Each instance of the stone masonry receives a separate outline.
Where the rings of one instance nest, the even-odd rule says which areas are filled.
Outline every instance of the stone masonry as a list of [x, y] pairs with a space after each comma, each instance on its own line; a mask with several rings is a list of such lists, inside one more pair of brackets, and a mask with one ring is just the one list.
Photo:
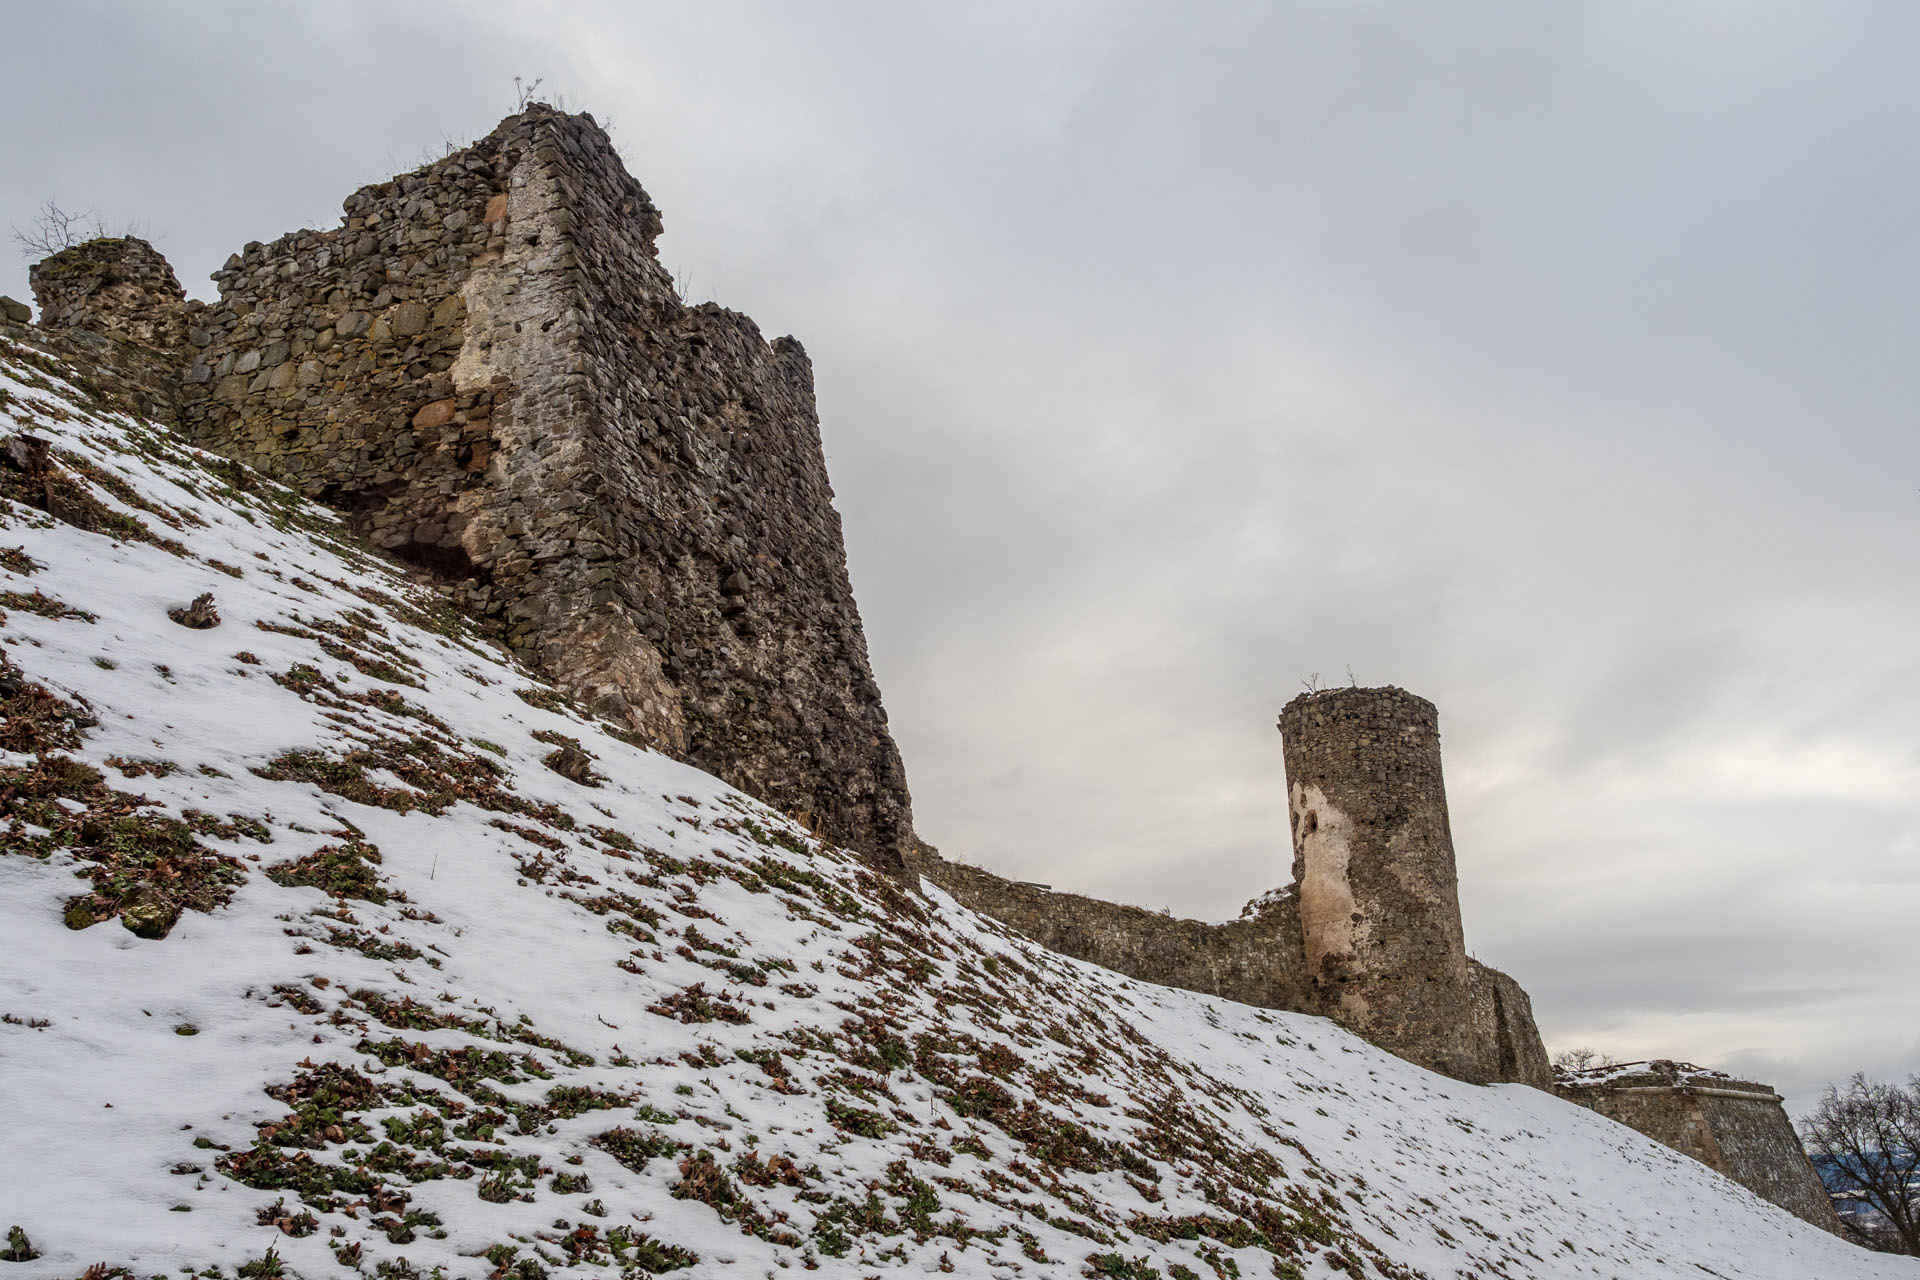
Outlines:
[[1206, 923], [1010, 880], [976, 867], [941, 860], [924, 847], [918, 868], [964, 905], [997, 919], [1049, 949], [1161, 985], [1208, 993], [1256, 1006], [1296, 1010], [1313, 1007], [1302, 964], [1298, 914], [1291, 894], [1271, 895], [1252, 904], [1241, 919], [1220, 924]]
[[111, 335], [170, 355], [181, 347], [185, 323], [185, 294], [170, 264], [147, 241], [130, 237], [92, 239], [31, 266], [28, 280], [41, 309], [40, 325], [49, 329], [78, 329]]
[[1551, 1066], [1532, 1012], [1530, 997], [1512, 977], [1468, 957], [1472, 1039], [1478, 1064], [1477, 1072], [1484, 1080], [1520, 1082], [1544, 1089], [1551, 1078]]
[[1624, 1124], [1724, 1174], [1765, 1199], [1822, 1228], [1841, 1234], [1841, 1223], [1782, 1106], [1782, 1099], [1769, 1087], [1685, 1063], [1659, 1060], [1559, 1073], [1554, 1090], [1564, 1098]]
[[566, 691], [654, 747], [702, 767], [885, 864], [898, 866], [911, 832], [910, 795], [869, 665], [823, 458], [807, 354], [791, 337], [767, 342], [748, 318], [715, 306], [685, 307], [654, 250], [661, 216], [591, 118], [534, 106], [471, 147], [347, 198], [342, 225], [248, 245], [215, 274], [220, 301], [184, 304], [170, 268], [140, 241], [102, 241], [54, 256], [33, 270], [43, 326], [101, 328], [180, 358], [179, 426], [195, 442], [267, 473], [344, 512], [357, 533], [415, 567]]

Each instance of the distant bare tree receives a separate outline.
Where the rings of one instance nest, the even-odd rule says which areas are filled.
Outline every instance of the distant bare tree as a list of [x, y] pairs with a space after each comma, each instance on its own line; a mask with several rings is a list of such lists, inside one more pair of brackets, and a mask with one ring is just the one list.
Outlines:
[[1608, 1054], [1585, 1046], [1561, 1051], [1552, 1058], [1552, 1066], [1558, 1071], [1573, 1071], [1607, 1067], [1617, 1065], [1617, 1059]]
[[12, 239], [21, 246], [24, 257], [42, 258], [110, 234], [97, 210], [78, 212], [65, 209], [50, 198], [42, 202], [32, 223], [26, 228], [12, 227]]
[[1874, 1081], [1856, 1072], [1843, 1091], [1829, 1084], [1815, 1111], [1799, 1122], [1804, 1142], [1821, 1169], [1830, 1190], [1866, 1206], [1867, 1212], [1847, 1216], [1848, 1223], [1870, 1246], [1887, 1251], [1920, 1255], [1920, 1076], [1912, 1077], [1906, 1087]]

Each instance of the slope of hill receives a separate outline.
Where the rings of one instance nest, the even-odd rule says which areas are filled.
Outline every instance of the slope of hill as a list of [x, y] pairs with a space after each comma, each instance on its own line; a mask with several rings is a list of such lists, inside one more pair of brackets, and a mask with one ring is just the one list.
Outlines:
[[874, 1274], [902, 1268], [999, 1277], [1915, 1277], [1920, 1262], [1863, 1254], [1627, 1130], [1524, 1086], [1472, 1088], [1420, 1070], [1318, 1020], [1152, 987], [1035, 948], [936, 894], [917, 896], [705, 774], [638, 748], [573, 710], [287, 491], [106, 409], [55, 362], [10, 344], [0, 351], [0, 637], [0, 817], [7, 825], [0, 876], [0, 1218], [8, 1277], [134, 1274], [533, 1277], [549, 1274]]

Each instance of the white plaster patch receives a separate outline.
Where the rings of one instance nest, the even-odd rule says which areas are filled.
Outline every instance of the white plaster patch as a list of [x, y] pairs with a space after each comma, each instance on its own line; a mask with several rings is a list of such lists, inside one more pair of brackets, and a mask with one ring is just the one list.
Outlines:
[[[1296, 783], [1290, 792], [1294, 829], [1303, 867], [1299, 890], [1300, 914], [1309, 975], [1322, 979], [1328, 967], [1352, 959], [1355, 949], [1355, 901], [1349, 879], [1352, 823], [1346, 814], [1332, 804], [1318, 787]], [[1342, 992], [1342, 1004], [1350, 1013], [1365, 1013], [1367, 1004], [1357, 992]]]

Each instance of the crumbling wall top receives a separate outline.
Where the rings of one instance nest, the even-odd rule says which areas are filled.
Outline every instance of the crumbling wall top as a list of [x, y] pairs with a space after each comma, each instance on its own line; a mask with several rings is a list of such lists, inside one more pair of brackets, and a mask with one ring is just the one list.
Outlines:
[[185, 293], [168, 261], [148, 242], [135, 236], [93, 239], [45, 258], [30, 268], [29, 281], [40, 310], [40, 325], [47, 329], [84, 328], [163, 350], [180, 346], [185, 330]]

